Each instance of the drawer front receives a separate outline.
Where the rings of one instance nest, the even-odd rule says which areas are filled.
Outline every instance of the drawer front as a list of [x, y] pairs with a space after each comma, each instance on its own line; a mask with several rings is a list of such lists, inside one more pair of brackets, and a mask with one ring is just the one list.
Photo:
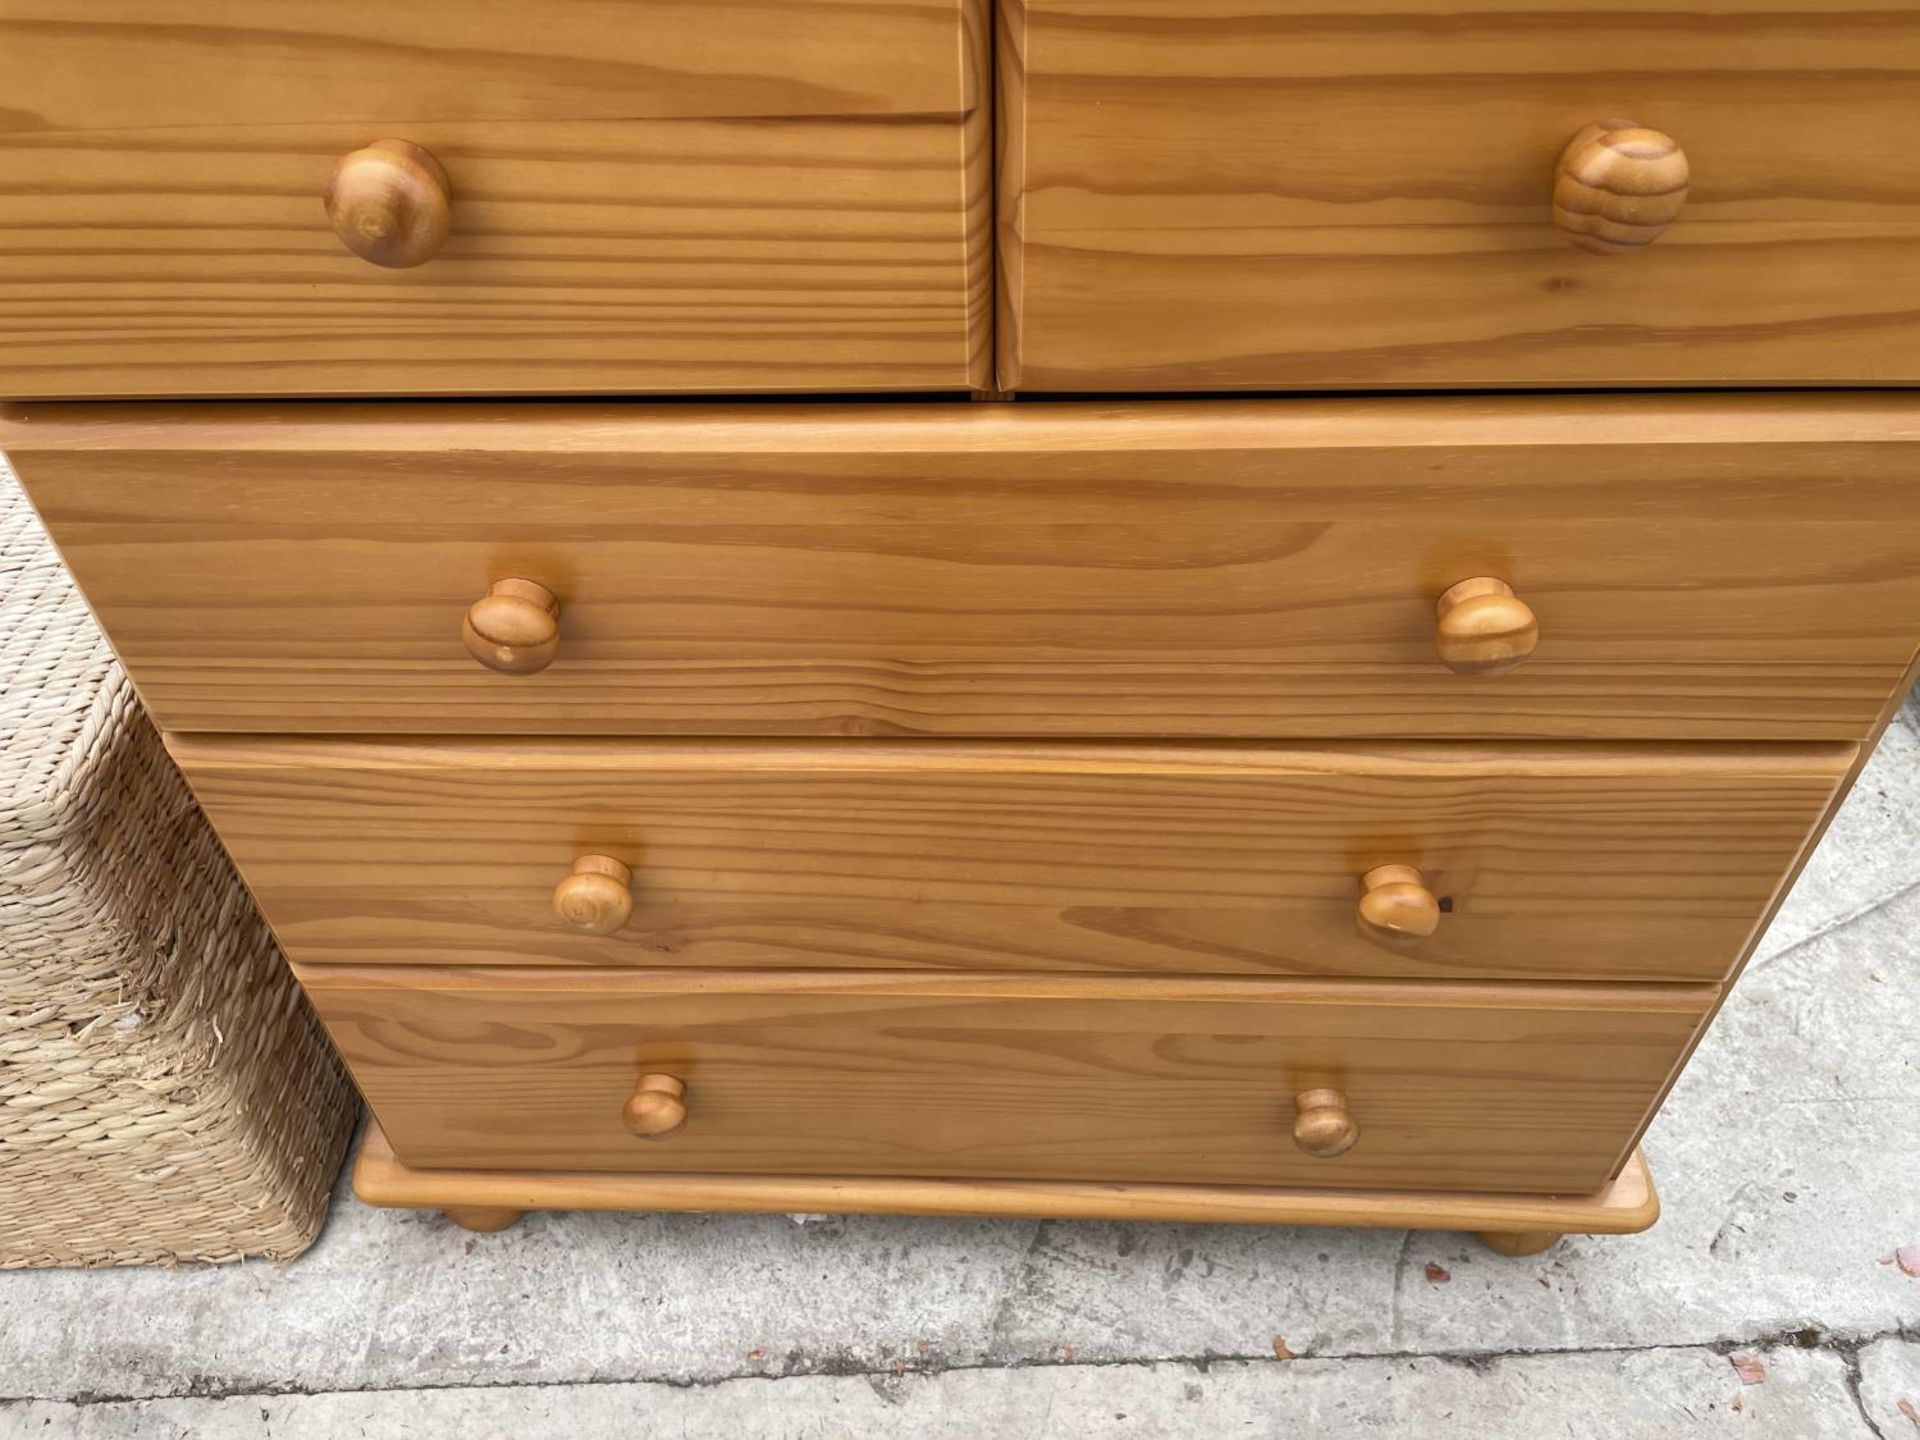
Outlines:
[[[1633, 738], [1858, 740], [1888, 704], [1920, 642], [1920, 399], [1765, 396], [831, 407], [435, 406], [24, 407], [0, 425], [0, 437], [151, 709], [174, 731]], [[1443, 661], [1435, 604], [1458, 582], [1482, 576], [1508, 583], [1538, 622], [1533, 656], [1510, 674], [1456, 673]], [[553, 642], [508, 655], [518, 674], [464, 632], [475, 602], [512, 611]], [[516, 580], [552, 596], [558, 617], [521, 596], [482, 598]]]
[[[982, 0], [646, 0], [510, 0], [479, 6], [393, 4], [378, 0], [263, 0], [221, 7], [218, 22], [187, 0], [0, 0], [0, 87], [11, 118], [0, 141], [0, 396], [957, 389], [987, 381], [990, 242]], [[427, 162], [358, 151], [386, 139], [424, 148]], [[381, 259], [362, 259], [336, 237], [333, 218]]]
[[876, 743], [757, 745], [623, 741], [374, 744], [174, 738], [174, 752], [293, 960], [310, 964], [817, 967], [1719, 981], [1737, 958], [1852, 759], [1853, 747], [1755, 747], [1752, 751], [1428, 746], [1389, 750]]
[[[1716, 992], [1692, 987], [1366, 986], [1276, 982], [1131, 982], [696, 975], [399, 969], [304, 971], [312, 997], [400, 1158], [410, 1166], [927, 1177], [984, 1177], [1591, 1193], [1616, 1170]], [[1293, 1134], [1303, 1108], [1313, 1112], [1307, 1142], [1328, 1151], [1358, 1131], [1344, 1154], [1306, 1154]]]
[[[1452, 0], [1327, 5], [1321, 0], [1003, 0], [1001, 234], [1004, 264], [1001, 385], [1036, 390], [1879, 383], [1920, 381], [1920, 189], [1908, 151], [1920, 119], [1920, 3], [1817, 7], [1748, 0], [1706, 7], [1537, 0], [1464, 9]], [[1622, 119], [1663, 132], [1685, 156], [1688, 191], [1632, 201], [1603, 189], [1671, 191], [1678, 171], [1627, 143], [1573, 163], [1577, 185], [1561, 193], [1575, 226], [1611, 213], [1649, 221], [1616, 229], [1626, 253], [1588, 254], [1558, 232], [1553, 211], [1563, 152], [1592, 123]]]

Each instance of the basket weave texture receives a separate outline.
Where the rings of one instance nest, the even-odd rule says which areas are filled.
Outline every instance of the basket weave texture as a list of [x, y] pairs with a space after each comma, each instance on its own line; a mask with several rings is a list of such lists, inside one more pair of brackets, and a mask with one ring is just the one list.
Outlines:
[[0, 1268], [293, 1257], [317, 1236], [357, 1110], [351, 1087], [263, 924], [11, 474], [0, 459]]

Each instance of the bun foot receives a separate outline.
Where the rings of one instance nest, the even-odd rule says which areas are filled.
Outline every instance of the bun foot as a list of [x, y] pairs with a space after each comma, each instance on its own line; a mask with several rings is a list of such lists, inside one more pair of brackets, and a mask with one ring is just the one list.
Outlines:
[[1551, 1248], [1564, 1237], [1561, 1233], [1543, 1232], [1478, 1231], [1477, 1238], [1490, 1249], [1502, 1255], [1522, 1257], [1540, 1254]]
[[442, 1212], [447, 1220], [464, 1229], [478, 1233], [495, 1233], [511, 1227], [524, 1218], [526, 1211], [493, 1207], [445, 1207]]

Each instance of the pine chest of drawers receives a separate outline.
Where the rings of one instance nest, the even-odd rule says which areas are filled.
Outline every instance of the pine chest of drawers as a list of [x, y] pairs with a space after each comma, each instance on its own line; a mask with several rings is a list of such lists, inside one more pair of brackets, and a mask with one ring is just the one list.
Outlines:
[[1, 441], [376, 1112], [357, 1176], [362, 1196], [493, 1229], [531, 1207], [849, 1209], [1467, 1227], [1522, 1253], [1564, 1231], [1631, 1232], [1658, 1213], [1637, 1141], [1915, 672], [1920, 646], [1920, 393], [1920, 199], [1905, 162], [1920, 86], [1920, 3], [1822, 15], [1740, 3], [1701, 16], [1540, 1], [1465, 14], [1434, 1], [1332, 11], [1283, 0], [896, 0], [405, 7], [275, 0], [213, 25], [168, 0], [1, 0]]

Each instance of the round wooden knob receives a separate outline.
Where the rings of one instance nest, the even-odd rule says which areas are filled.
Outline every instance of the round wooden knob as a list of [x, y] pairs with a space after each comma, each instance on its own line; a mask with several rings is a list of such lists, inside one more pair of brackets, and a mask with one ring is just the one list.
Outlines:
[[1508, 583], [1488, 577], [1475, 577], [1452, 586], [1438, 599], [1436, 644], [1441, 660], [1459, 675], [1496, 675], [1519, 666], [1534, 652], [1538, 642], [1538, 621], [1532, 609], [1515, 595]]
[[553, 894], [553, 908], [558, 917], [571, 928], [589, 934], [610, 934], [623, 927], [634, 910], [630, 867], [613, 857], [595, 854], [578, 857], [569, 874], [558, 883]]
[[1335, 1089], [1315, 1089], [1303, 1092], [1296, 1097], [1297, 1116], [1293, 1132], [1296, 1145], [1313, 1158], [1330, 1159], [1345, 1153], [1359, 1140], [1359, 1126], [1349, 1111], [1344, 1093]]
[[1435, 933], [1442, 913], [1437, 897], [1425, 886], [1420, 870], [1404, 865], [1384, 865], [1368, 871], [1362, 878], [1363, 892], [1358, 905], [1358, 922], [1361, 933], [1372, 941], [1392, 949], [1411, 949]]
[[547, 589], [532, 581], [508, 579], [495, 582], [486, 595], [469, 606], [463, 625], [463, 639], [470, 654], [484, 666], [503, 673], [526, 674], [543, 670], [556, 658], [559, 641], [559, 602]]
[[442, 248], [450, 231], [452, 199], [447, 174], [431, 153], [410, 141], [379, 140], [340, 159], [323, 195], [328, 218], [337, 236], [354, 254], [384, 268], [412, 268], [431, 260]]
[[635, 1092], [623, 1108], [622, 1119], [627, 1129], [637, 1137], [648, 1139], [662, 1139], [678, 1131], [686, 1122], [687, 1112], [684, 1100], [685, 1086], [678, 1078], [665, 1074], [653, 1073], [641, 1076]]
[[1672, 137], [1625, 120], [1603, 120], [1587, 126], [1567, 145], [1557, 165], [1552, 204], [1554, 222], [1564, 238], [1577, 247], [1600, 255], [1642, 248], [1658, 239], [1677, 217], [1686, 200], [1690, 182], [1690, 166], [1684, 151]]

